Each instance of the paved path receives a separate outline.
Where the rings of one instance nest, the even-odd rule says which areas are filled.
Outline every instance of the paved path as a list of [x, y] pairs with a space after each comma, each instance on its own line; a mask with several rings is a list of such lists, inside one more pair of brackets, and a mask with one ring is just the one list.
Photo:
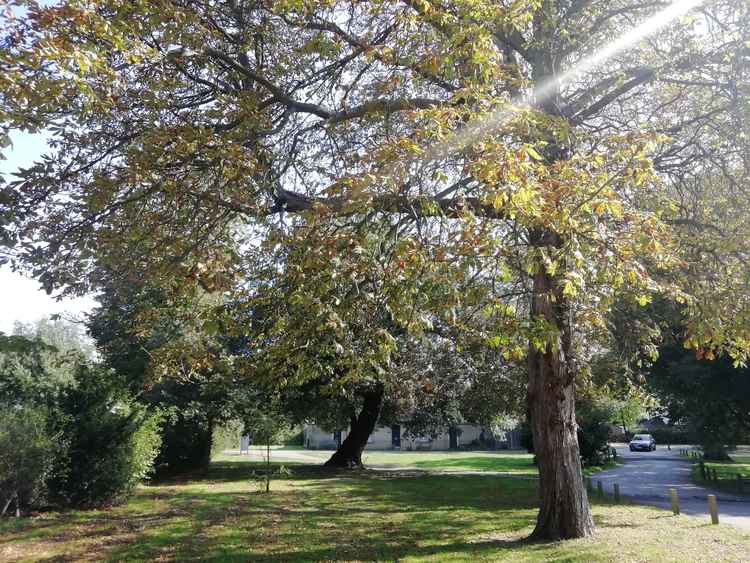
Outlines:
[[684, 458], [680, 457], [676, 449], [670, 451], [661, 446], [655, 452], [629, 452], [626, 446], [617, 447], [618, 453], [624, 460], [624, 464], [612, 469], [595, 474], [592, 478], [595, 483], [598, 479], [602, 481], [605, 492], [612, 493], [614, 483], [618, 483], [622, 495], [639, 504], [644, 504], [670, 509], [668, 488], [677, 488], [681, 513], [702, 517], [709, 521], [707, 502], [707, 494], [716, 494], [721, 523], [727, 523], [750, 531], [750, 496], [742, 496], [713, 491], [695, 484], [691, 480], [692, 464]]

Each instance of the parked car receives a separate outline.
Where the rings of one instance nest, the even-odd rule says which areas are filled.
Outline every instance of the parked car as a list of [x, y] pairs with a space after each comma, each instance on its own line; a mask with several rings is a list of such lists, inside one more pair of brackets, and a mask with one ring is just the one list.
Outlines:
[[652, 435], [648, 434], [638, 434], [633, 437], [629, 444], [630, 451], [654, 451], [656, 448], [656, 442]]

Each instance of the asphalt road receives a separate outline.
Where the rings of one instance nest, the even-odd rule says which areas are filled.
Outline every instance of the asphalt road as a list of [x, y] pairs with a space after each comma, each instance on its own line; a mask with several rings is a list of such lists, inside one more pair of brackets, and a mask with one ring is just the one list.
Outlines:
[[602, 481], [605, 492], [613, 493], [613, 484], [619, 483], [621, 494], [636, 503], [670, 509], [669, 488], [677, 489], [681, 513], [704, 518], [710, 522], [706, 495], [714, 493], [717, 497], [720, 523], [727, 523], [750, 531], [750, 496], [746, 495], [742, 496], [713, 491], [694, 484], [691, 480], [691, 463], [678, 455], [677, 450], [668, 450], [660, 445], [655, 452], [629, 452], [627, 446], [616, 446], [618, 453], [624, 460], [624, 464], [612, 469], [592, 475], [595, 487], [598, 480]]

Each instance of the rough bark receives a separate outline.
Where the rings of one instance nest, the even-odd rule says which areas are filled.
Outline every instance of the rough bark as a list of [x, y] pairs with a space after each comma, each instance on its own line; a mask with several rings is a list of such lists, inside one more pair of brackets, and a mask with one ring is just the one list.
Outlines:
[[[533, 342], [529, 345], [527, 400], [534, 446], [539, 472], [540, 507], [532, 539], [554, 540], [584, 537], [593, 534], [594, 528], [582, 475], [575, 412], [575, 369], [571, 362], [571, 314], [570, 301], [563, 293], [559, 279], [549, 273], [540, 261], [532, 280], [531, 321], [542, 320], [554, 337], [540, 349]], [[555, 37], [554, 19], [545, 15], [558, 13], [555, 0], [544, 0], [541, 10], [535, 13], [533, 27], [537, 47], [530, 53], [536, 106], [550, 116], [564, 118], [561, 108], [566, 107], [555, 80], [558, 64]], [[529, 243], [536, 248], [561, 249], [565, 242], [559, 234], [546, 229], [530, 229]], [[572, 141], [549, 143], [543, 150], [545, 160], [550, 163], [567, 160], [573, 150]]]
[[541, 350], [532, 345], [529, 351], [528, 405], [535, 452], [538, 461], [540, 498], [540, 508], [535, 529], [531, 538], [543, 540], [554, 540], [584, 537], [592, 534], [594, 527], [582, 476], [575, 413], [575, 374], [569, 360], [570, 348], [569, 312], [565, 298], [554, 278], [543, 270], [533, 276], [532, 318], [542, 318], [559, 332], [556, 342]]
[[325, 467], [340, 468], [363, 468], [362, 454], [378, 420], [383, 401], [384, 391], [383, 385], [379, 384], [363, 393], [363, 406], [358, 416], [353, 417], [349, 434], [338, 449], [324, 465]]

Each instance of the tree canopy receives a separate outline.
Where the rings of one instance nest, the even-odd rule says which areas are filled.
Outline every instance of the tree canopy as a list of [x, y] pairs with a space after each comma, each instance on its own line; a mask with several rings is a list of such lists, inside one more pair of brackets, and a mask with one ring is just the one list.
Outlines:
[[[392, 334], [379, 332], [385, 324], [420, 334], [442, 324], [469, 341], [481, 342], [528, 369], [529, 410], [540, 466], [542, 497], [537, 538], [586, 536], [593, 528], [580, 477], [574, 406], [575, 377], [596, 342], [612, 337], [607, 315], [621, 301], [644, 306], [657, 295], [684, 304], [686, 343], [711, 355], [726, 353], [740, 363], [750, 352], [746, 266], [749, 225], [745, 214], [733, 212], [747, 203], [750, 8], [741, 0], [682, 3], [693, 12], [642, 0], [416, 1], [247, 0], [199, 1], [69, 0], [50, 8], [25, 0], [29, 15], [9, 24], [0, 54], [0, 121], [4, 130], [49, 131], [51, 152], [0, 192], [0, 224], [11, 264], [31, 270], [49, 291], [82, 292], [110, 279], [149, 278], [178, 303], [198, 287], [252, 308], [257, 305], [256, 276], [277, 273], [289, 310], [302, 306], [318, 328], [331, 334], [348, 325], [361, 327], [329, 343], [349, 365], [346, 377], [369, 378], [374, 358], [385, 362]], [[283, 335], [301, 344], [291, 322]]]

